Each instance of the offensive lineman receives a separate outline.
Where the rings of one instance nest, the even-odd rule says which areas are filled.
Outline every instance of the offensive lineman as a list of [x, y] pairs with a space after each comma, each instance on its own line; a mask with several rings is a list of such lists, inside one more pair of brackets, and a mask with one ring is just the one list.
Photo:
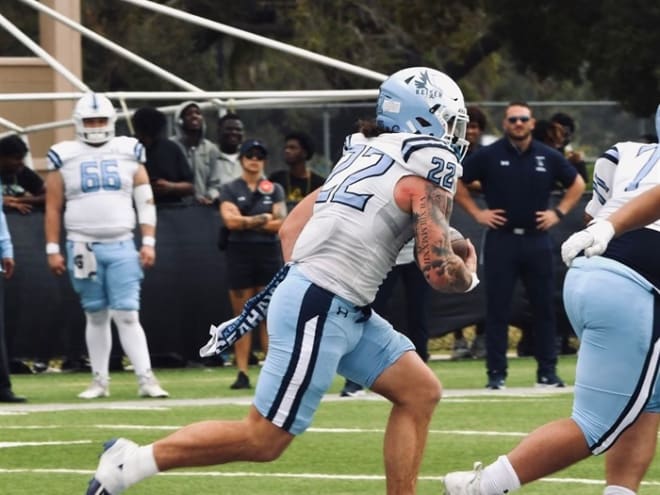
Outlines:
[[[86, 319], [85, 337], [93, 376], [90, 386], [77, 396], [86, 400], [109, 396], [109, 363], [112, 344], [111, 319], [115, 322], [123, 349], [133, 365], [139, 383], [138, 394], [143, 397], [168, 397], [168, 393], [161, 388], [152, 371], [145, 333], [139, 322], [140, 283], [143, 276], [142, 267], [151, 267], [155, 261], [155, 237], [156, 213], [148, 175], [143, 165], [145, 158], [143, 146], [133, 137], [114, 137], [116, 113], [110, 101], [103, 95], [88, 93], [79, 100], [74, 108], [73, 117], [78, 139], [55, 144], [47, 154], [50, 173], [47, 177], [45, 228], [46, 246], [49, 267], [54, 274], [61, 275], [68, 269], [74, 290], [79, 295]], [[142, 236], [142, 246], [138, 254], [133, 239], [135, 221], [134, 200]], [[61, 215], [66, 204], [64, 219], [68, 263], [60, 252]]]
[[344, 153], [323, 186], [304, 198], [285, 220], [280, 232], [284, 258], [294, 263], [272, 296], [268, 312], [270, 346], [247, 418], [240, 421], [208, 421], [192, 424], [152, 444], [140, 447], [126, 438], [108, 442], [87, 495], [117, 495], [130, 486], [161, 471], [182, 467], [220, 464], [235, 461], [270, 461], [278, 458], [296, 436], [307, 429], [320, 402], [337, 372], [389, 399], [393, 404], [385, 435], [384, 452], [388, 494], [413, 494], [432, 414], [441, 394], [441, 384], [415, 351], [412, 343], [369, 307], [381, 282], [392, 266], [400, 249], [413, 235], [416, 240], [416, 259], [429, 284], [437, 290], [462, 293], [476, 286], [476, 254], [473, 246], [465, 262], [451, 251], [448, 221], [457, 180], [461, 173], [460, 161], [468, 144], [464, 137], [468, 119], [460, 89], [448, 76], [429, 68], [408, 68], [393, 74], [381, 85], [377, 109], [377, 123], [363, 123], [362, 132], [346, 138]]
[[[660, 415], [660, 294], [660, 266], [656, 258], [660, 249], [660, 221], [656, 220], [642, 228], [632, 230], [608, 242], [616, 231], [606, 219], [612, 214], [619, 229], [632, 228], [630, 218], [619, 225], [617, 211], [630, 201], [658, 188], [660, 177], [658, 144], [619, 142], [604, 153], [595, 163], [593, 196], [586, 208], [586, 214], [596, 220], [590, 227], [571, 236], [562, 246], [562, 257], [570, 267], [564, 283], [564, 302], [569, 319], [581, 342], [577, 365], [573, 411], [571, 418], [554, 421], [535, 430], [508, 454], [485, 468], [477, 463], [474, 471], [450, 473], [444, 479], [446, 495], [497, 495], [510, 492], [525, 484], [565, 468], [589, 456], [606, 452], [606, 485], [603, 495], [635, 495], [655, 453]], [[574, 257], [586, 248], [587, 257]]]

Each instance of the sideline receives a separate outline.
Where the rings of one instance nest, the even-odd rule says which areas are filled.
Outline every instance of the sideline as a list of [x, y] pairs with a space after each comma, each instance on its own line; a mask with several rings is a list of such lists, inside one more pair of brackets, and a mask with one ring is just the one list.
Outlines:
[[[239, 405], [243, 406], [252, 404], [252, 396], [245, 397], [182, 399], [139, 399], [127, 401], [115, 401], [103, 399], [89, 402], [54, 403], [44, 404], [3, 404], [0, 408], [0, 416], [5, 415], [21, 414], [31, 412], [47, 412], [79, 410], [165, 410], [177, 407]], [[513, 387], [503, 390], [473, 389], [444, 389], [443, 394], [443, 401], [452, 402], [473, 401], [477, 399], [484, 399], [488, 401], [503, 401], [514, 398], [518, 399], [523, 398], [536, 399], [547, 396], [573, 393], [573, 386], [561, 388]], [[362, 396], [356, 397], [341, 397], [337, 394], [327, 394], [323, 397], [322, 402], [372, 401], [387, 401], [378, 394], [369, 392]]]

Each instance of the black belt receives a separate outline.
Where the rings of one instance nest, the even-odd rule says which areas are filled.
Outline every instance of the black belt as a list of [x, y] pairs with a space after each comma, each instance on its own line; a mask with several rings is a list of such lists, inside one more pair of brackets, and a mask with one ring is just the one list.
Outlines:
[[548, 232], [534, 228], [529, 228], [511, 227], [505, 226], [497, 229], [492, 230], [500, 231], [522, 236], [527, 235], [538, 235], [543, 234]]

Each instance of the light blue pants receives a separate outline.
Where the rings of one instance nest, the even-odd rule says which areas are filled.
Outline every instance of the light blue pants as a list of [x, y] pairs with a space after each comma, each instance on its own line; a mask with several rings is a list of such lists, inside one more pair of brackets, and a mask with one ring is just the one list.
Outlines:
[[363, 308], [358, 308], [347, 301], [313, 284], [303, 274], [295, 264], [273, 294], [267, 315], [269, 338], [268, 352], [256, 389], [254, 403], [258, 411], [275, 425], [295, 435], [302, 433], [309, 427], [323, 395], [329, 389], [337, 373], [369, 388], [383, 371], [393, 364], [407, 351], [414, 351], [414, 347], [408, 338], [394, 330], [391, 324], [375, 313]]
[[96, 276], [92, 279], [78, 279], [74, 277], [73, 242], [67, 241], [67, 266], [74, 290], [79, 295], [83, 309], [87, 312], [95, 312], [107, 308], [122, 310], [140, 310], [140, 284], [143, 277], [143, 271], [139, 261], [139, 256], [133, 240], [127, 240], [113, 243], [91, 243], [91, 247], [96, 258], [97, 266]]
[[583, 432], [593, 454], [601, 454], [611, 447], [624, 430], [632, 424], [643, 411], [660, 412], [660, 386], [657, 379], [660, 351], [660, 298], [649, 282], [633, 270], [617, 261], [601, 257], [588, 258], [581, 257], [575, 259], [565, 279], [563, 296], [567, 314], [580, 341], [575, 382], [575, 395], [572, 416]]

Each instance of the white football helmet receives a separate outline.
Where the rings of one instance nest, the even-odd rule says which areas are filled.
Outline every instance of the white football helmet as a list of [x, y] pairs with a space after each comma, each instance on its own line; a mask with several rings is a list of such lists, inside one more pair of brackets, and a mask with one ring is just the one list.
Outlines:
[[[87, 93], [76, 103], [73, 114], [73, 118], [77, 136], [83, 141], [90, 144], [101, 144], [107, 142], [115, 136], [115, 132], [116, 112], [111, 102], [106, 96], [95, 93]], [[85, 119], [93, 118], [107, 118], [106, 125], [98, 127], [85, 127]]]
[[401, 70], [393, 74], [381, 84], [377, 106], [377, 124], [391, 132], [407, 132], [434, 136], [452, 148], [460, 161], [465, 156], [469, 143], [465, 138], [467, 126], [469, 121], [462, 92], [456, 83], [447, 75], [437, 70], [424, 67], [414, 67]]

